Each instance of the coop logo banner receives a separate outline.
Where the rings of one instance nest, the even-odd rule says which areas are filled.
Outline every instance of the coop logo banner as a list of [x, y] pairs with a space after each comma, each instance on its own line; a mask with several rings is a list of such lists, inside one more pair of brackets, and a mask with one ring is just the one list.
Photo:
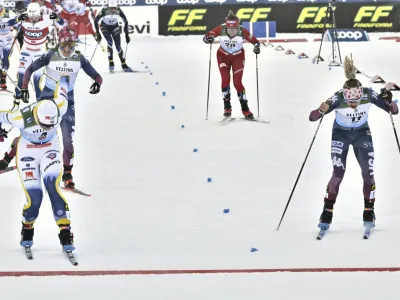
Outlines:
[[365, 30], [359, 29], [339, 29], [335, 30], [329, 29], [324, 36], [324, 41], [331, 41], [333, 40], [333, 36], [336, 37], [334, 40], [340, 42], [362, 42], [369, 41], [369, 37], [367, 32]]
[[358, 11], [354, 19], [353, 28], [363, 28], [367, 29], [372, 28], [393, 28], [393, 23], [391, 17], [393, 11], [394, 5], [384, 5], [382, 6], [361, 6]]

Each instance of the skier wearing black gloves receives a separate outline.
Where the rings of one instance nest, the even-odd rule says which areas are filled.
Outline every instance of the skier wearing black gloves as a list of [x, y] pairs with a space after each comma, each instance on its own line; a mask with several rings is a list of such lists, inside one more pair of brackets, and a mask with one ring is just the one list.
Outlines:
[[[75, 117], [74, 86], [78, 73], [81, 69], [95, 81], [91, 86], [89, 93], [94, 94], [99, 93], [102, 82], [102, 78], [85, 57], [80, 52], [75, 50], [77, 35], [71, 28], [63, 27], [60, 31], [58, 37], [59, 43], [55, 48], [50, 50], [35, 61], [32, 64], [25, 72], [21, 92], [21, 98], [24, 103], [29, 103], [29, 95], [28, 86], [32, 73], [45, 66], [46, 70], [46, 82], [38, 100], [51, 99], [54, 97], [54, 92], [57, 82], [61, 76], [66, 74], [70, 77], [69, 84], [69, 89], [67, 93], [68, 99], [68, 109], [61, 121], [60, 125], [63, 137], [63, 157], [64, 171], [62, 179], [64, 183], [65, 187], [72, 188], [75, 186], [72, 176], [72, 172], [74, 153], [73, 140], [72, 138], [75, 131]], [[0, 163], [0, 170], [6, 168], [11, 160], [15, 155], [15, 150], [11, 149]]]
[[115, 46], [118, 52], [122, 67], [125, 72], [132, 72], [131, 68], [127, 66], [122, 48], [121, 47], [120, 27], [118, 26], [118, 22], [119, 18], [122, 18], [124, 25], [124, 31], [125, 35], [126, 43], [130, 43], [130, 39], [128, 29], [128, 22], [126, 16], [118, 6], [118, 0], [108, 0], [108, 6], [102, 9], [100, 13], [96, 17], [94, 22], [97, 35], [96, 41], [99, 43], [102, 38], [99, 29], [98, 22], [102, 19], [100, 27], [101, 31], [106, 39], [107, 43], [109, 66], [109, 71], [112, 72], [114, 71], [113, 53], [113, 41], [115, 42]]
[[344, 63], [345, 74], [347, 79], [342, 88], [338, 91], [326, 102], [321, 103], [320, 107], [310, 112], [309, 121], [317, 121], [323, 116], [333, 111], [336, 113], [335, 120], [333, 124], [331, 147], [331, 159], [333, 167], [333, 173], [326, 190], [323, 209], [318, 226], [321, 230], [319, 239], [323, 237], [324, 232], [329, 229], [332, 222], [334, 206], [339, 192], [339, 188], [344, 177], [347, 167], [347, 157], [350, 145], [352, 145], [353, 149], [361, 170], [363, 181], [363, 197], [364, 201], [363, 220], [366, 231], [365, 238], [368, 238], [370, 231], [375, 225], [375, 214], [374, 210], [376, 186], [374, 174], [374, 166], [375, 154], [371, 131], [368, 123], [369, 109], [374, 105], [389, 113], [394, 115], [399, 113], [398, 105], [392, 101], [392, 93], [386, 89], [382, 89], [380, 94], [369, 88], [365, 87], [356, 78], [356, 70], [352, 58], [347, 56]]

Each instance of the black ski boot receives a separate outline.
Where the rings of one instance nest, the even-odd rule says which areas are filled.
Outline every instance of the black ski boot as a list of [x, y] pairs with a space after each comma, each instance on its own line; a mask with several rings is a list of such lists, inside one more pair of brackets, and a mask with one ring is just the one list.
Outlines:
[[32, 247], [33, 243], [34, 229], [32, 226], [33, 225], [23, 225], [21, 232], [21, 238], [20, 245], [23, 247]]
[[113, 60], [109, 60], [109, 71], [112, 72], [114, 71], [114, 64]]
[[75, 187], [75, 183], [73, 181], [72, 171], [73, 165], [69, 166], [64, 165], [64, 171], [62, 176], [62, 180], [66, 188], [70, 188], [72, 189]]
[[375, 221], [376, 217], [374, 211], [374, 205], [375, 199], [364, 199], [364, 207], [363, 216], [364, 226], [367, 226], [372, 228], [375, 227]]
[[246, 119], [254, 119], [254, 115], [253, 114], [250, 110], [248, 104], [248, 100], [247, 102], [245, 91], [241, 92], [243, 93], [238, 93], [239, 100], [241, 105], [242, 111], [243, 114]]
[[123, 62], [122, 65], [123, 70], [126, 72], [133, 72], [133, 70], [125, 63], [127, 62]]
[[232, 111], [231, 101], [230, 94], [230, 88], [228, 87], [222, 89], [224, 105], [224, 117], [231, 117]]
[[73, 251], [75, 250], [73, 238], [73, 235], [69, 227], [64, 227], [64, 229], [61, 229], [59, 235], [60, 242], [63, 247], [64, 251]]
[[332, 201], [325, 198], [324, 201], [325, 201], [323, 211], [320, 217], [318, 227], [325, 230], [329, 229], [330, 225], [332, 221], [333, 215], [333, 209], [335, 202], [336, 201]]
[[119, 57], [122, 65], [122, 69], [126, 72], [133, 72], [133, 71], [126, 63], [125, 59], [123, 55], [123, 51], [122, 50], [119, 54]]

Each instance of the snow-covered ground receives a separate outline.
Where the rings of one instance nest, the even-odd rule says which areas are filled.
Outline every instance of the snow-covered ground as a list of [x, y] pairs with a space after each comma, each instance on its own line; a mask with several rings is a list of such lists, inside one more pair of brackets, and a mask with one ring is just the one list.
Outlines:
[[[260, 117], [272, 121], [265, 124], [236, 120], [225, 126], [219, 125], [223, 109], [220, 88], [220, 78], [215, 58], [217, 46], [213, 46], [209, 111], [209, 119], [205, 120], [206, 111], [209, 47], [198, 37], [135, 39], [129, 46], [127, 61], [133, 69], [148, 70], [152, 73], [107, 73], [107, 54], [98, 50], [92, 63], [105, 79], [99, 95], [88, 94], [91, 81], [82, 71], [76, 85], [76, 119], [74, 177], [79, 188], [94, 195], [89, 198], [65, 192], [71, 211], [79, 267], [74, 267], [62, 256], [47, 194], [35, 228], [34, 261], [26, 261], [19, 245], [20, 219], [24, 196], [16, 171], [0, 175], [1, 234], [0, 253], [0, 276], [11, 275], [1, 272], [26, 271], [156, 270], [194, 270], [300, 268], [387, 268], [400, 266], [398, 237], [400, 204], [395, 186], [399, 175], [400, 159], [389, 116], [376, 107], [371, 109], [370, 122], [375, 148], [376, 206], [377, 226], [369, 240], [362, 240], [362, 218], [363, 202], [361, 173], [353, 153], [349, 151], [348, 166], [337, 202], [332, 229], [322, 242], [315, 241], [326, 185], [331, 175], [330, 134], [334, 114], [328, 115], [324, 120], [280, 230], [275, 231], [317, 125], [308, 121], [308, 113], [341, 87], [345, 79], [342, 67], [329, 69], [326, 61], [315, 66], [310, 59], [318, 53], [319, 42], [280, 44], [286, 49], [292, 49], [297, 55], [287, 55], [270, 47], [262, 47], [258, 60], [260, 96]], [[0, 277], [0, 298], [61, 299], [273, 299], [397, 299], [399, 273], [313, 273], [145, 275], [85, 277]], [[388, 81], [400, 82], [400, 76], [396, 67], [400, 44], [393, 41], [380, 41], [372, 34], [370, 43], [340, 43], [341, 56], [352, 53], [359, 69], [372, 76], [378, 74]], [[246, 65], [244, 80], [251, 110], [257, 114], [255, 56], [250, 45], [246, 44]], [[12, 95], [0, 94], [0, 109], [12, 108]], [[383, 84], [371, 84], [366, 76], [360, 75], [360, 82], [379, 91]], [[233, 115], [240, 117], [240, 106], [233, 92]], [[330, 43], [323, 43], [322, 58], [328, 58], [331, 51]], [[16, 133], [0, 146], [0, 158]], [[305, 52], [310, 58], [296, 59], [299, 52]], [[310, 41], [320, 35], [305, 35]], [[9, 72], [15, 77], [15, 68]], [[395, 115], [396, 127], [400, 125]]]

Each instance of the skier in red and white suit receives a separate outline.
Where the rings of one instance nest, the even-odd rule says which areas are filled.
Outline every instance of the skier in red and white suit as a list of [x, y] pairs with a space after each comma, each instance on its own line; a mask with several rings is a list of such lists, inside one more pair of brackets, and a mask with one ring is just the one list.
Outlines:
[[[24, 34], [24, 43], [21, 50], [20, 63], [18, 70], [18, 85], [15, 90], [15, 99], [17, 104], [21, 98], [21, 89], [25, 70], [46, 51], [46, 38], [48, 33], [48, 29], [52, 24], [63, 25], [63, 21], [58, 19], [57, 13], [53, 12], [49, 15], [42, 15], [39, 3], [29, 3], [26, 13], [21, 14], [14, 22], [21, 22], [21, 27]], [[41, 91], [39, 85], [39, 80], [43, 73], [43, 71], [38, 70], [33, 76], [33, 81], [37, 99], [39, 99]]]
[[[77, 4], [76, 11], [76, 20], [78, 24], [78, 29], [81, 22], [85, 27], [84, 35], [85, 34], [90, 34], [96, 38], [96, 33], [90, 20], [89, 15], [89, 10], [86, 9], [86, 6], [90, 6], [90, 3], [85, 0], [79, 0], [81, 1]], [[83, 33], [78, 31], [78, 36]]]
[[230, 11], [227, 18], [225, 19], [226, 23], [219, 25], [204, 36], [203, 41], [208, 44], [214, 43], [214, 37], [220, 37], [220, 47], [217, 52], [217, 59], [222, 81], [222, 91], [224, 103], [224, 117], [231, 117], [232, 108], [230, 100], [230, 74], [231, 68], [233, 73], [233, 83], [237, 92], [241, 106], [243, 115], [249, 119], [253, 119], [254, 117], [248, 106], [248, 102], [246, 96], [245, 89], [242, 83], [242, 78], [244, 69], [245, 57], [245, 52], [243, 46], [244, 39], [246, 40], [254, 45], [253, 53], [260, 54], [260, 43], [257, 38], [251, 35], [249, 31], [241, 26], [238, 18]]
[[62, 10], [59, 16], [66, 21], [66, 25], [70, 28], [74, 30], [76, 32], [78, 32], [78, 23], [76, 17], [76, 7], [77, 9], [78, 0], [62, 0], [61, 2]]
[[37, 2], [40, 6], [42, 14], [49, 15], [54, 11], [55, 13], [55, 8], [50, 2], [43, 0], [31, 0], [31, 3], [33, 3]]

